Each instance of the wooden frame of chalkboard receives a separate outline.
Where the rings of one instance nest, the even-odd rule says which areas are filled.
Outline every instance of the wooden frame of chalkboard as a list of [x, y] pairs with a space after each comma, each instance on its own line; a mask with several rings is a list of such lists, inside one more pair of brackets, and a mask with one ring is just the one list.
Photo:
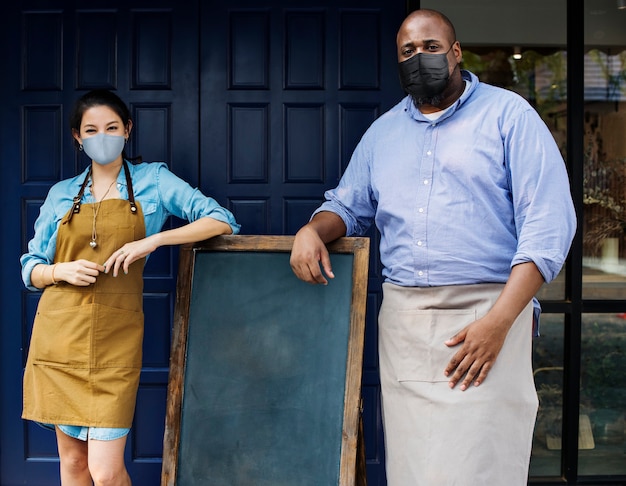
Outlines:
[[294, 236], [230, 236], [182, 246], [180, 250], [176, 300], [169, 375], [161, 486], [244, 485], [266, 486], [335, 484], [343, 486], [365, 485], [365, 459], [361, 415], [361, 384], [369, 257], [369, 238], [341, 238], [328, 245], [335, 276], [326, 286], [308, 284], [297, 279], [288, 264]]

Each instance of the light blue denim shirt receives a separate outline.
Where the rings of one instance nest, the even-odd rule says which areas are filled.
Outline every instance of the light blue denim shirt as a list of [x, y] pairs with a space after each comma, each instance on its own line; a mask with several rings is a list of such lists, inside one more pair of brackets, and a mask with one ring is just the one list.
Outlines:
[[331, 211], [339, 215], [346, 224], [348, 236], [363, 235], [374, 221], [381, 235], [380, 253], [385, 280], [401, 286], [435, 286], [482, 283], [505, 283], [513, 265], [534, 261], [546, 282], [550, 282], [559, 272], [568, 253], [577, 225], [565, 164], [553, 137], [535, 110], [520, 96], [510, 91], [481, 83], [473, 73], [461, 71], [469, 86], [459, 100], [439, 120], [431, 121], [420, 112], [407, 97], [373, 123], [359, 143], [337, 187], [325, 193], [326, 201], [317, 211]]
[[[173, 216], [191, 222], [203, 217], [209, 217], [230, 225], [234, 234], [239, 233], [240, 228], [231, 212], [221, 206], [212, 198], [205, 196], [199, 189], [194, 188], [171, 172], [163, 162], [128, 164], [132, 182], [135, 199], [141, 206], [144, 216], [147, 236], [160, 232], [168, 217]], [[59, 224], [71, 207], [73, 199], [78, 193], [88, 171], [88, 167], [83, 173], [73, 178], [58, 182], [51, 188], [42, 206], [34, 227], [35, 233], [28, 245], [28, 253], [21, 256], [22, 278], [28, 290], [41, 290], [32, 286], [30, 278], [33, 267], [40, 263], [51, 264], [54, 259]], [[128, 189], [123, 168], [118, 175], [117, 186], [121, 199], [128, 199]], [[88, 185], [80, 203], [88, 203], [92, 201], [90, 190]]]

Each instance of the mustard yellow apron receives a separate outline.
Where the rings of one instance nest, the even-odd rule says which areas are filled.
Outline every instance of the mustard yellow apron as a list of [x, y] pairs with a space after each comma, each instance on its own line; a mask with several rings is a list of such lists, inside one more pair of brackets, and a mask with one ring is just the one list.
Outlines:
[[[34, 322], [29, 352], [24, 377], [24, 404], [22, 418], [44, 423], [101, 427], [131, 427], [142, 361], [142, 347], [144, 322], [142, 301], [143, 289], [143, 272], [145, 258], [130, 264], [128, 275], [121, 271], [116, 278], [111, 273], [99, 275], [95, 284], [84, 287], [74, 286], [66, 282], [47, 287], [41, 297]], [[66, 224], [60, 224], [54, 263], [84, 259], [102, 263], [125, 243], [143, 238], [146, 234], [143, 213], [132, 197], [132, 186], [128, 185], [131, 205], [127, 200], [111, 199], [102, 201], [97, 214], [98, 245], [93, 249], [89, 244], [92, 232], [93, 204], [85, 204], [70, 217], [63, 218]]]

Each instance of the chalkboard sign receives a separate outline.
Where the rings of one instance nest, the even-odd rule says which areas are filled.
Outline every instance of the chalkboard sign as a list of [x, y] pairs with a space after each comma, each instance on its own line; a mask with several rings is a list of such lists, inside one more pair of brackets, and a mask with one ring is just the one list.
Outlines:
[[341, 238], [328, 246], [335, 276], [327, 286], [307, 284], [296, 278], [289, 265], [293, 236], [221, 236], [204, 242], [181, 247], [170, 371], [161, 486], [311, 486], [330, 485], [351, 486], [365, 483], [364, 459], [360, 413], [360, 396], [369, 249], [368, 238]]

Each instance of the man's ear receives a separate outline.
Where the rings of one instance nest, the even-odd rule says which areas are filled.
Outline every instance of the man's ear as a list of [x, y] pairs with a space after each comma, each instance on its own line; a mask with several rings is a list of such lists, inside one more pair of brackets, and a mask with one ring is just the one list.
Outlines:
[[458, 64], [462, 61], [462, 50], [459, 42], [458, 40], [454, 42], [453, 47], [453, 51]]

